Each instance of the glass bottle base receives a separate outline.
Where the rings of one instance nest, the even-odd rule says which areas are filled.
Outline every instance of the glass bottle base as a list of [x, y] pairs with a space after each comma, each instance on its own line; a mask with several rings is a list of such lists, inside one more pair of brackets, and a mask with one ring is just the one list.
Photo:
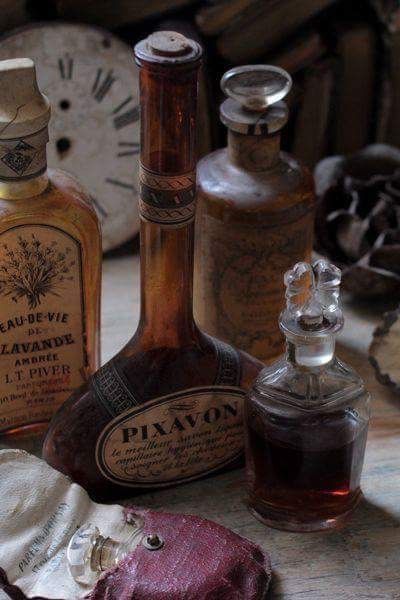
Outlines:
[[269, 527], [281, 530], [295, 532], [311, 532], [324, 531], [334, 529], [338, 529], [344, 526], [363, 497], [360, 489], [354, 495], [351, 502], [347, 505], [346, 510], [339, 513], [333, 511], [330, 515], [318, 515], [316, 510], [315, 518], [300, 513], [296, 514], [290, 512], [284, 508], [280, 509], [259, 501], [252, 501], [248, 502], [248, 508], [252, 515], [258, 520]]

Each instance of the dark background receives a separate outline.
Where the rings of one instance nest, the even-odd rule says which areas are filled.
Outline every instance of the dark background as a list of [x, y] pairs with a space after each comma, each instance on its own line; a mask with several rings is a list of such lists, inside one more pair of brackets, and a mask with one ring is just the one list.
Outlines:
[[286, 68], [293, 76], [294, 84], [289, 99], [291, 118], [284, 134], [283, 145], [312, 167], [322, 156], [354, 152], [369, 143], [377, 141], [400, 145], [400, 11], [395, 0], [205, 0], [201, 1], [185, 0], [69, 0], [37, 1], [3, 0], [1, 27], [3, 32], [33, 21], [58, 20], [95, 24], [109, 29], [131, 44], [157, 29], [175, 29], [196, 37], [203, 44], [206, 54], [201, 99], [203, 119], [199, 149], [200, 156], [225, 143], [225, 134], [219, 123], [218, 110], [221, 98], [218, 81], [225, 70], [237, 64], [268, 63]]

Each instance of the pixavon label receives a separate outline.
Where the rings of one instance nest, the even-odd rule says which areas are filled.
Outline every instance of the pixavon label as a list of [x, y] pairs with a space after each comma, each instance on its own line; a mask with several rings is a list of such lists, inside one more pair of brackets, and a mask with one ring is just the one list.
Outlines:
[[204, 388], [194, 388], [153, 400], [140, 406], [136, 406], [119, 415], [108, 424], [99, 437], [96, 449], [96, 461], [103, 475], [113, 482], [124, 486], [141, 487], [161, 486], [187, 481], [217, 470], [230, 463], [241, 454], [243, 447], [243, 390], [236, 387], [225, 387], [213, 386]]

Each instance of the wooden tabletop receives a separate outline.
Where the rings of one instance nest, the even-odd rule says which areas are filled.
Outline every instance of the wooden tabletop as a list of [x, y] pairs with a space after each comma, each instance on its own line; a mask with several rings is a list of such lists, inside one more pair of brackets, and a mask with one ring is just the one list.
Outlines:
[[[214, 520], [259, 544], [270, 553], [274, 572], [272, 587], [268, 599], [320, 600], [381, 599], [400, 600], [400, 398], [378, 383], [366, 357], [374, 326], [379, 322], [382, 307], [375, 305], [345, 305], [346, 324], [338, 345], [338, 354], [362, 375], [372, 395], [372, 416], [362, 483], [365, 498], [347, 527], [337, 532], [299, 534], [283, 532], [267, 528], [252, 517], [244, 506], [245, 485], [243, 471], [237, 471], [171, 489], [135, 497], [136, 504], [168, 511], [190, 513]], [[137, 256], [131, 255], [107, 259], [104, 264], [103, 289], [102, 358], [104, 362], [113, 356], [131, 336], [138, 321], [139, 299], [139, 265]]]

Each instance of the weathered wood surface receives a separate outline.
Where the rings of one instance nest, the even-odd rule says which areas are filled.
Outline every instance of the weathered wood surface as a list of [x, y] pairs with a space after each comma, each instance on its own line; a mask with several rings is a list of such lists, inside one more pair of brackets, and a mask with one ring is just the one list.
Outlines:
[[[373, 329], [379, 318], [380, 308], [346, 307], [347, 325], [340, 338], [339, 355], [362, 374], [372, 395], [372, 418], [362, 483], [365, 499], [348, 526], [335, 533], [295, 534], [268, 529], [254, 519], [244, 507], [244, 471], [237, 471], [161, 492], [139, 496], [133, 501], [137, 504], [177, 512], [187, 512], [215, 520], [259, 544], [270, 552], [274, 570], [273, 584], [268, 598], [290, 600], [351, 600], [355, 599], [400, 600], [400, 398], [375, 380], [373, 369], [367, 362], [367, 352]], [[108, 360], [128, 339], [138, 320], [139, 296], [138, 257], [127, 256], [105, 260], [104, 268], [103, 323], [103, 360]]]

